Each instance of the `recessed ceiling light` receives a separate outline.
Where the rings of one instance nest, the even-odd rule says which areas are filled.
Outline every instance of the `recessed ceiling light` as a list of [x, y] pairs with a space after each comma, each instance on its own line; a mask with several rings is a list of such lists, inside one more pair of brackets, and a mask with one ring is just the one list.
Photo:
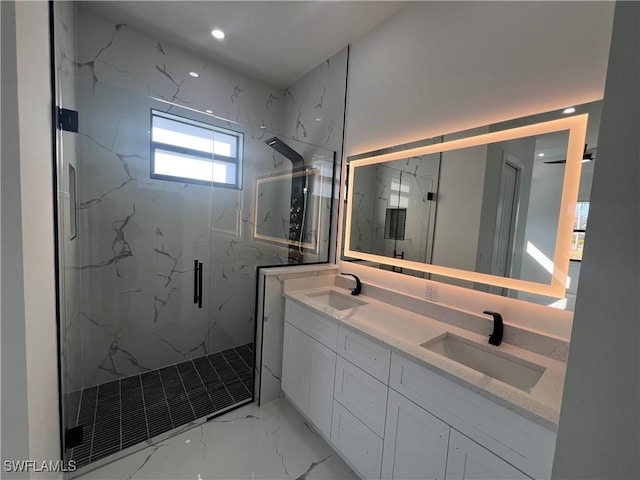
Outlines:
[[196, 72], [193, 71], [189, 72], [189, 75], [194, 78], [198, 78], [199, 76], [200, 75]]
[[315, 118], [315, 121], [320, 122], [322, 121], [322, 119], [318, 117], [319, 118]]
[[545, 154], [542, 152], [538, 154], [538, 157], [544, 157]]
[[225, 34], [222, 30], [218, 29], [214, 29], [211, 31], [211, 35], [215, 38], [219, 40], [220, 40], [224, 39], [226, 35]]
[[207, 108], [206, 113], [211, 114], [213, 113], [213, 111], [209, 109], [208, 110]]
[[563, 111], [564, 114], [570, 114], [575, 112], [576, 111], [575, 107], [567, 107], [569, 108], [565, 108]]

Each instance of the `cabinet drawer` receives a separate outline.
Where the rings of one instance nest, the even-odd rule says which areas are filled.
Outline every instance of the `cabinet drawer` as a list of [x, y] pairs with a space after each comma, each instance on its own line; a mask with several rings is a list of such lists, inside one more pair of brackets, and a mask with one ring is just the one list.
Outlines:
[[384, 425], [387, 401], [388, 387], [338, 355], [337, 359], [334, 394], [334, 398], [355, 416], [369, 427], [380, 437], [384, 437]]
[[460, 431], [521, 470], [535, 478], [550, 478], [556, 438], [555, 433], [524, 417], [487, 399], [456, 383], [443, 377], [423, 366], [398, 354], [394, 353], [392, 358], [390, 374], [390, 387], [419, 405], [454, 428]]
[[337, 342], [338, 331], [338, 327], [337, 323], [321, 316], [289, 300], [286, 300], [285, 320], [295, 326], [308, 335], [324, 345], [335, 351]]
[[383, 442], [377, 435], [335, 400], [334, 402], [331, 435], [331, 441], [337, 449], [358, 473], [362, 477], [369, 479], [380, 479]]
[[340, 326], [338, 336], [338, 344], [337, 353], [365, 371], [386, 385], [388, 384], [391, 353], [388, 348], [353, 331], [347, 328]]

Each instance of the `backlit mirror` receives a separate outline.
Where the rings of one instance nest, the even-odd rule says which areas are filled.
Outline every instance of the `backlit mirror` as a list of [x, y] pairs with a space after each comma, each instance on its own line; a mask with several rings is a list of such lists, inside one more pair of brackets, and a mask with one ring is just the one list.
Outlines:
[[344, 258], [380, 268], [571, 310], [571, 300], [576, 287], [588, 212], [588, 201], [595, 157], [601, 102], [577, 106], [574, 113], [551, 112], [350, 157], [344, 236]]

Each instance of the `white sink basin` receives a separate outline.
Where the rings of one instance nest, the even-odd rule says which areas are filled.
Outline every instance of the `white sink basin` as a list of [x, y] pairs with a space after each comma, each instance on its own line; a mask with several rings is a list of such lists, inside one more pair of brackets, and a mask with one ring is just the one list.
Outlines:
[[366, 305], [366, 302], [357, 299], [352, 296], [345, 295], [335, 291], [331, 290], [329, 291], [306, 294], [306, 295], [314, 300], [329, 306], [339, 311], [354, 308], [359, 306]]
[[420, 346], [445, 357], [519, 389], [528, 392], [535, 386], [545, 371], [545, 367], [538, 365], [503, 352], [495, 351], [490, 346], [477, 343], [450, 333], [446, 333], [442, 336], [424, 343]]

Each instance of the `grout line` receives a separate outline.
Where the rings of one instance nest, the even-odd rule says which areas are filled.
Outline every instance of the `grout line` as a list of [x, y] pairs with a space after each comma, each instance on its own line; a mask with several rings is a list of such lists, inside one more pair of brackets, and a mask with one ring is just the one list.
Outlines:
[[[186, 388], [179, 369], [178, 369], [176, 365], [176, 370], [186, 396], [187, 401], [191, 409], [194, 416], [194, 420], [196, 418], [195, 411], [192, 405]], [[180, 362], [183, 363], [187, 363], [185, 362]]]
[[[81, 410], [82, 404], [82, 400], [84, 393], [86, 389], [81, 389], [80, 391], [80, 395], [78, 405], [78, 410], [76, 414], [76, 419], [74, 425], [73, 423], [73, 427], [79, 425], [80, 412]], [[73, 458], [75, 461], [74, 454], [77, 447], [74, 447], [70, 452], [70, 458]], [[83, 435], [84, 433], [84, 426], [83, 428]]]
[[[252, 392], [246, 387], [240, 378], [237, 372], [231, 365], [224, 354], [223, 352], [221, 355], [229, 367], [236, 376], [239, 382], [245, 389], [251, 395]], [[227, 351], [229, 350], [224, 350]]]
[[230, 397], [232, 401], [237, 403], [235, 399], [231, 393], [228, 389], [226, 384], [222, 379], [216, 368], [208, 357], [209, 356], [205, 356], [205, 357], [211, 366], [214, 372], [218, 377], [220, 381], [224, 387]]
[[138, 374], [138, 380], [139, 378], [141, 392], [143, 409], [145, 418], [145, 424], [147, 432], [146, 436], [148, 440], [150, 438], [149, 427], [148, 417], [146, 408], [146, 404], [144, 392], [144, 387], [142, 383], [141, 376], [141, 374]]
[[91, 459], [93, 455], [93, 443], [95, 438], [96, 430], [96, 420], [97, 412], [98, 396], [99, 390], [97, 386], [96, 388], [96, 395], [94, 407], [94, 417], [92, 425], [92, 432], [91, 445], [89, 451], [89, 463], [91, 463]]
[[[239, 356], [242, 361], [249, 369], [249, 371], [252, 371], [252, 367], [247, 364], [247, 363], [242, 356], [237, 351], [237, 347], [234, 347], [234, 351], [235, 350], [237, 355]], [[246, 347], [246, 345], [242, 346], [245, 347]]]
[[173, 417], [171, 413], [171, 410], [169, 406], [165, 388], [164, 387], [164, 383], [162, 379], [162, 375], [160, 373], [158, 368], [158, 374], [162, 388], [165, 400], [171, 423], [173, 428], [176, 428], [173, 421]]
[[[212, 414], [213, 413], [217, 410], [215, 403], [211, 397], [211, 396], [207, 387], [202, 378], [198, 369], [193, 360], [191, 360], [191, 362], [202, 384], [203, 385], [208, 397], [209, 398], [214, 409], [214, 411], [206, 415], [205, 416], [205, 417]], [[204, 357], [197, 357], [200, 358], [206, 358], [206, 354]]]
[[119, 404], [119, 410], [120, 430], [120, 434], [119, 451], [123, 450], [122, 449], [123, 428], [123, 424], [122, 420], [123, 416], [122, 407], [122, 387], [120, 379], [118, 384], [119, 388], [118, 396]]

